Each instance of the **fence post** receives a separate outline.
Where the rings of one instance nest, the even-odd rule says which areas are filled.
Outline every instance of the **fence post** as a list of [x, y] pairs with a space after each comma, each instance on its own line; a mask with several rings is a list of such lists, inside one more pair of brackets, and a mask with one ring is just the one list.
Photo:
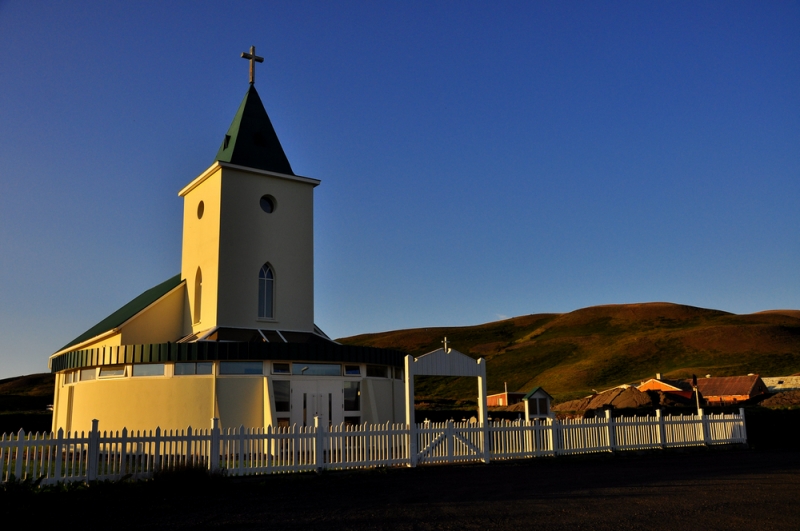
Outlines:
[[662, 449], [666, 448], [666, 433], [665, 422], [662, 413], [662, 409], [656, 409], [656, 418], [658, 422], [658, 429], [659, 427], [658, 436], [658, 441], [659, 445]]
[[96, 419], [92, 419], [92, 429], [89, 433], [89, 437], [87, 451], [87, 481], [93, 481], [97, 479], [99, 456], [99, 421]]
[[315, 416], [314, 419], [315, 441], [314, 456], [315, 460], [316, 472], [321, 473], [323, 469], [324, 462], [323, 431], [324, 426], [320, 426], [320, 420], [319, 416]]
[[744, 408], [740, 408], [739, 411], [741, 419], [741, 427], [740, 436], [743, 441], [742, 445], [743, 444], [746, 449], [748, 447], [747, 434], [745, 418], [745, 412]]
[[446, 445], [448, 461], [450, 463], [454, 463], [454, 455], [455, 451], [454, 447], [453, 422], [452, 420], [447, 420], [445, 429]]
[[210, 451], [210, 461], [209, 465], [211, 473], [215, 473], [219, 471], [220, 455], [220, 433], [219, 418], [213, 417], [212, 420]]
[[409, 455], [409, 467], [416, 467], [417, 465], [418, 454], [417, 449], [417, 430], [415, 421], [410, 423], [411, 424], [407, 424], [408, 435], [409, 439], [408, 449]]
[[711, 440], [710, 427], [708, 422], [708, 418], [705, 414], [703, 409], [699, 409], [698, 412], [701, 428], [703, 435], [703, 441], [706, 446], [710, 445]]
[[54, 455], [55, 460], [55, 464], [54, 477], [56, 482], [59, 482], [61, 479], [62, 463], [63, 433], [64, 435], [63, 428], [59, 428], [57, 433], [57, 437]]
[[245, 456], [244, 458], [245, 442], [245, 428], [242, 423], [239, 428], [239, 438], [238, 458], [238, 475], [241, 476], [244, 474], [244, 464]]
[[155, 431], [154, 448], [154, 456], [152, 468], [154, 473], [158, 472], [160, 470], [161, 460], [161, 430], [158, 426]]
[[605, 416], [606, 420], [609, 449], [610, 452], [615, 452], [617, 444], [616, 443], [616, 434], [615, 421], [613, 417], [610, 409], [605, 409]]
[[556, 436], [555, 430], [557, 429], [556, 422], [552, 417], [548, 417], [546, 423], [548, 429], [548, 433], [549, 445], [551, 451], [554, 456], [558, 455], [558, 450], [556, 446], [558, 438]]
[[125, 426], [122, 431], [121, 438], [121, 446], [119, 454], [119, 462], [118, 477], [122, 477], [126, 472], [128, 458], [127, 443], [127, 439], [128, 431]]
[[25, 478], [22, 478], [23, 464], [23, 458], [25, 447], [25, 441], [26, 435], [24, 429], [20, 428], [17, 434], [17, 446], [15, 467], [15, 471], [14, 476], [18, 481], [22, 481]]

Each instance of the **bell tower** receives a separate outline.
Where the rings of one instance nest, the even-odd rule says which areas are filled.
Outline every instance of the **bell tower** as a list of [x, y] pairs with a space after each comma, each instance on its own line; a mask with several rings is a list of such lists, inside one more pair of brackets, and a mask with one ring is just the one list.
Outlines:
[[179, 192], [184, 201], [181, 278], [186, 282], [184, 333], [199, 333], [216, 327], [314, 332], [313, 283], [313, 191], [320, 181], [294, 174], [254, 85], [254, 63], [263, 61], [252, 46], [249, 54], [242, 54], [251, 64], [249, 87], [212, 165]]

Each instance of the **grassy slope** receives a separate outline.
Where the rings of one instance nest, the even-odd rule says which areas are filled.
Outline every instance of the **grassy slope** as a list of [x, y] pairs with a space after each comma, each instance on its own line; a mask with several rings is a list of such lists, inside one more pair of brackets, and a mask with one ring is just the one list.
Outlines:
[[[537, 314], [469, 327], [415, 329], [363, 335], [340, 339], [342, 343], [401, 349], [413, 355], [419, 355], [441, 347], [442, 337], [447, 336], [452, 347], [475, 358], [482, 357], [487, 359], [489, 393], [502, 392], [505, 381], [510, 391], [525, 391], [541, 385], [559, 401], [576, 397], [623, 383], [636, 383], [661, 371], [666, 377], [688, 377], [692, 374], [721, 376], [758, 373], [764, 376], [793, 374], [800, 371], [800, 312], [793, 310], [765, 312], [747, 315], [737, 315], [724, 312], [666, 303], [647, 303], [590, 307], [565, 314]], [[468, 378], [450, 379], [427, 377], [419, 379], [416, 388], [418, 398], [473, 399], [475, 382]]]
[[49, 431], [51, 425], [52, 413], [46, 410], [47, 406], [53, 403], [53, 399], [55, 375], [48, 373], [39, 373], [0, 380], [0, 433], [16, 433], [21, 427], [28, 431]]

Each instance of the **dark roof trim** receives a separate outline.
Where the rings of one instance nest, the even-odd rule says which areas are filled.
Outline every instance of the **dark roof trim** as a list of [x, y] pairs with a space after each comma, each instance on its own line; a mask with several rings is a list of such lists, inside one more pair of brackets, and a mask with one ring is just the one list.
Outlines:
[[81, 343], [118, 327], [181, 284], [181, 275], [179, 274], [144, 292], [120, 308], [85, 332], [60, 349], [60, 351]]
[[288, 361], [368, 363], [400, 367], [404, 366], [405, 353], [400, 351], [370, 347], [341, 345], [333, 343], [258, 343], [236, 342], [197, 342], [179, 344], [173, 343], [115, 346], [67, 352], [51, 358], [51, 372], [104, 365], [194, 361], [222, 361], [231, 360], [242, 361], [249, 360], [254, 361], [273, 360]]

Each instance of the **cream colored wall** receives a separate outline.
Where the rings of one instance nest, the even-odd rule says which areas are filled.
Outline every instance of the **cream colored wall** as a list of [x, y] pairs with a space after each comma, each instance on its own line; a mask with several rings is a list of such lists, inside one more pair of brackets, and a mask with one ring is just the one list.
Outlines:
[[217, 377], [217, 401], [219, 412], [220, 424], [222, 428], [237, 428], [243, 425], [248, 428], [257, 427], [263, 427], [264, 419], [264, 398], [263, 391], [264, 387], [263, 376], [232, 376], [228, 377]]
[[209, 376], [167, 377], [140, 377], [86, 381], [67, 386], [73, 392], [71, 419], [71, 426], [67, 426], [69, 413], [66, 401], [62, 400], [58, 411], [53, 413], [59, 427], [76, 431], [87, 431], [91, 429], [92, 419], [98, 419], [100, 431], [120, 430], [124, 427], [137, 430], [154, 430], [157, 426], [163, 429], [185, 429], [190, 425], [194, 428], [203, 429], [210, 428], [213, 414], [213, 377]]
[[51, 430], [55, 432], [60, 426], [67, 431], [67, 414], [70, 407], [71, 387], [62, 385], [64, 378], [64, 373], [57, 373], [55, 380], [55, 387], [53, 409], [52, 425]]
[[374, 423], [380, 423], [393, 422], [393, 380], [389, 379], [366, 378], [362, 380], [362, 405], [361, 403], [362, 417], [361, 422]]
[[[219, 277], [219, 300], [217, 324], [221, 326], [312, 331], [314, 326], [313, 255], [313, 184], [226, 168], [222, 177], [222, 194]], [[258, 277], [261, 267], [267, 262], [272, 265], [275, 276], [275, 321], [258, 321]], [[270, 195], [276, 199], [276, 209], [271, 213], [265, 213], [260, 206], [260, 197]]]
[[[212, 416], [218, 417], [222, 428], [237, 428], [241, 425], [252, 429], [270, 425], [275, 417], [274, 405], [271, 399], [271, 378], [266, 376], [195, 376], [133, 377], [101, 379], [62, 385], [64, 376], [61, 372], [57, 377], [57, 398], [54, 403], [53, 430], [89, 431], [92, 419], [99, 419], [101, 430], [116, 431], [126, 427], [130, 430], [185, 429], [190, 425], [194, 428], [210, 428]], [[404, 388], [401, 380], [364, 377], [361, 381], [361, 422], [375, 423], [404, 422]], [[307, 382], [312, 380], [292, 377], [290, 381]], [[335, 380], [335, 385], [340, 389], [343, 381]], [[172, 369], [168, 364], [166, 374], [172, 374]]]
[[183, 320], [184, 304], [186, 285], [182, 284], [158, 300], [121, 327], [122, 343], [126, 345], [137, 344], [154, 344], [170, 342], [174, 342], [183, 337]]
[[393, 393], [394, 397], [393, 408], [393, 413], [394, 417], [392, 422], [405, 423], [405, 388], [403, 380], [393, 380]]
[[272, 378], [265, 376], [263, 379], [263, 398], [264, 416], [263, 425], [264, 427], [272, 425], [276, 418], [275, 404], [272, 399], [273, 394], [272, 385]]
[[[186, 289], [184, 315], [184, 334], [201, 331], [217, 325], [219, 253], [222, 168], [217, 168], [209, 177], [183, 195], [184, 201], [183, 232], [181, 278], [186, 281]], [[201, 315], [198, 323], [194, 317], [195, 280], [198, 266], [202, 273], [202, 286]], [[204, 205], [203, 217], [199, 220], [197, 216], [198, 205], [202, 201]]]
[[70, 349], [62, 351], [63, 352], [75, 351], [79, 350], [118, 346], [122, 345], [122, 336], [121, 332], [117, 332], [108, 336], [107, 336], [100, 340], [93, 342], [80, 344]]

